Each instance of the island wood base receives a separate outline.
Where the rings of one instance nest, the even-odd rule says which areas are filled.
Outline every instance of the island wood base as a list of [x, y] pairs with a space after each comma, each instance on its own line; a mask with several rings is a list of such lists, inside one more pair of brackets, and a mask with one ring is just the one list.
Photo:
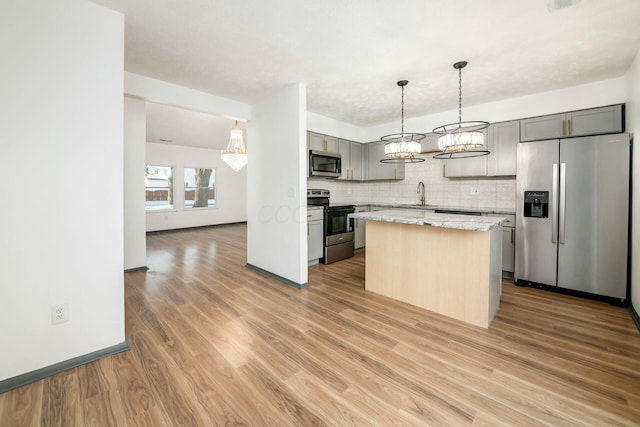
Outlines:
[[484, 328], [488, 328], [499, 306], [501, 282], [502, 227], [495, 227], [488, 231], [474, 231], [390, 222], [367, 220], [366, 228], [365, 289], [398, 300]]

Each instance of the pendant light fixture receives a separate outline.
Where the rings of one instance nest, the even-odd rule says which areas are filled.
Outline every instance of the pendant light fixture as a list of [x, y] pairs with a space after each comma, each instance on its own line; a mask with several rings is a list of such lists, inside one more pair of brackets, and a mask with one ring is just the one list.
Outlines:
[[247, 163], [247, 154], [243, 139], [243, 133], [238, 124], [237, 119], [234, 126], [231, 131], [230, 138], [226, 149], [222, 151], [221, 158], [236, 172], [242, 169]]
[[386, 135], [380, 138], [385, 142], [385, 157], [379, 162], [386, 163], [411, 163], [424, 162], [425, 158], [414, 157], [421, 152], [421, 145], [420, 140], [424, 139], [427, 135], [420, 133], [404, 133], [404, 87], [408, 84], [407, 80], [397, 81], [397, 85], [401, 87], [402, 98], [401, 99], [401, 133]]
[[458, 122], [437, 127], [432, 131], [439, 135], [438, 144], [441, 153], [434, 155], [434, 158], [441, 159], [449, 159], [473, 157], [488, 155], [489, 151], [486, 148], [483, 130], [489, 127], [489, 123], [484, 121], [462, 121], [462, 76], [461, 78], [462, 69], [467, 65], [467, 61], [463, 61], [454, 63], [453, 67], [458, 70], [459, 78], [459, 109]]

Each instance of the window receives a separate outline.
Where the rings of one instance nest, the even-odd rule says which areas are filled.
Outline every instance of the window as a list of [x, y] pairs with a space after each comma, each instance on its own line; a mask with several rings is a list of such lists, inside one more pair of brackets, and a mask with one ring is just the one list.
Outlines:
[[184, 167], [184, 186], [185, 190], [184, 197], [184, 207], [203, 208], [216, 206], [215, 181], [215, 169], [204, 168]]
[[173, 181], [173, 167], [169, 166], [146, 165], [145, 172], [145, 202], [146, 211], [154, 211], [172, 209], [174, 208]]

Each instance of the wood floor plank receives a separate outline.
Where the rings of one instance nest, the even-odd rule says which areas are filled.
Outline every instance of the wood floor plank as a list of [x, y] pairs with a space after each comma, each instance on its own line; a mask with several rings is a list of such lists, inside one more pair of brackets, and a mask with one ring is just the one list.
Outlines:
[[77, 370], [74, 369], [58, 374], [43, 380], [43, 391], [41, 419], [41, 425], [61, 427], [68, 426], [78, 426], [83, 425], [82, 410], [79, 385], [77, 378]]
[[147, 410], [140, 412], [134, 416], [127, 418], [126, 425], [133, 427], [164, 427], [172, 425], [167, 422], [163, 415], [163, 411], [157, 406], [153, 406]]
[[137, 359], [129, 353], [120, 353], [109, 358], [112, 362], [113, 371], [115, 375], [117, 383], [117, 389], [122, 400], [127, 419], [135, 418], [139, 414], [147, 412], [156, 405], [149, 381], [145, 374], [144, 370]]
[[318, 264], [309, 268], [309, 288], [300, 290], [246, 267], [246, 224], [236, 224], [147, 234], [148, 271], [125, 273], [125, 327], [132, 350], [94, 362], [0, 395], [0, 426], [80, 426], [101, 425], [144, 426], [209, 425], [284, 426], [316, 425], [407, 426], [442, 425], [505, 426], [578, 425], [640, 426], [640, 335], [627, 311], [601, 302], [516, 286], [505, 278], [500, 308], [489, 330], [478, 328], [364, 290], [365, 255], [359, 251], [354, 257], [329, 265]]
[[157, 351], [156, 347], [150, 334], [146, 334], [143, 332], [138, 332], [131, 337], [132, 351], [138, 358], [145, 372], [145, 376], [149, 379], [150, 384], [156, 400], [160, 402], [166, 412], [166, 418], [172, 423], [180, 425], [197, 425], [198, 420], [195, 415], [196, 411], [194, 407], [193, 402], [189, 397], [182, 394], [177, 386], [175, 377], [163, 362]]
[[125, 412], [121, 398], [117, 390], [106, 390], [92, 395], [82, 400], [83, 418], [85, 425], [92, 426], [120, 426], [126, 424], [126, 417]]
[[322, 419], [307, 408], [298, 398], [295, 391], [286, 386], [286, 383], [278, 381], [264, 365], [252, 359], [246, 364], [239, 369], [240, 374], [255, 386], [259, 395], [261, 396], [261, 400], [269, 402], [272, 408], [277, 411], [286, 416], [291, 425], [318, 426], [326, 426], [327, 424]]
[[377, 422], [371, 419], [364, 413], [358, 410], [354, 410], [354, 407], [346, 402], [341, 395], [334, 393], [317, 383], [317, 379], [303, 371], [300, 371], [286, 381], [290, 388], [295, 391], [297, 397], [301, 399], [306, 406], [314, 408], [322, 419], [331, 419], [336, 425], [347, 426], [375, 426]]
[[41, 421], [43, 388], [43, 382], [39, 381], [25, 386], [8, 393], [0, 395], [0, 426], [14, 427], [31, 426], [39, 426]]

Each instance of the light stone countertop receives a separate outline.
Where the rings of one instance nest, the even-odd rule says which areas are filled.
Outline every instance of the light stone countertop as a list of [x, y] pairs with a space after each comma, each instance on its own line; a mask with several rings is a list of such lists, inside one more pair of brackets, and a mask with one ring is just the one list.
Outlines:
[[405, 209], [428, 210], [433, 210], [437, 209], [473, 212], [479, 212], [490, 215], [515, 215], [515, 208], [498, 208], [476, 207], [464, 207], [441, 205], [428, 205], [395, 203], [383, 202], [372, 202], [361, 201], [348, 203], [347, 202], [341, 203], [336, 202], [335, 205], [339, 205], [350, 204], [356, 206], [373, 206], [384, 207], [388, 209]]
[[507, 219], [498, 217], [476, 216], [449, 214], [441, 214], [415, 209], [392, 209], [369, 212], [365, 212], [349, 214], [349, 218], [401, 223], [419, 225], [475, 231], [488, 231], [495, 227], [500, 226]]

